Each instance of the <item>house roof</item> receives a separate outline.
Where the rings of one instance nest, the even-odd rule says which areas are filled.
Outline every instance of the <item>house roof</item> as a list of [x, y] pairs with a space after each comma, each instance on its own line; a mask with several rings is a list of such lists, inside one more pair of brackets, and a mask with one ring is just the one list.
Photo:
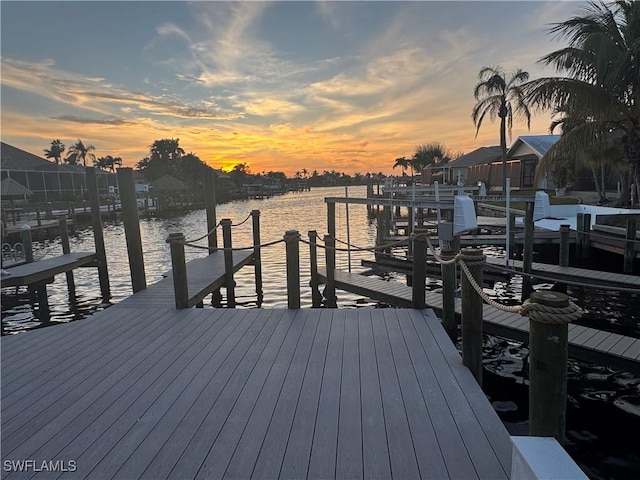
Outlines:
[[529, 146], [538, 156], [540, 158], [545, 155], [552, 146], [560, 139], [560, 135], [548, 135], [535, 135], [519, 136], [509, 149], [507, 155], [514, 151], [523, 143]]
[[164, 176], [152, 182], [151, 186], [155, 190], [175, 191], [180, 190], [186, 190], [187, 186], [184, 182], [170, 175], [164, 175]]
[[490, 147], [481, 147], [460, 157], [453, 161], [448, 163], [449, 168], [463, 168], [478, 165], [490, 163], [500, 159], [501, 157], [501, 146], [492, 146]]
[[3, 170], [36, 170], [49, 165], [52, 165], [52, 163], [42, 158], [13, 146], [5, 143], [1, 141], [0, 148], [0, 168]]

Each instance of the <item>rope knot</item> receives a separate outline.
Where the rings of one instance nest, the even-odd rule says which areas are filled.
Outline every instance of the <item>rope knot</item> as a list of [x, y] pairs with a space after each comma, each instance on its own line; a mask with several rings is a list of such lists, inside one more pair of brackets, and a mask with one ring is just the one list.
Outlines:
[[562, 307], [545, 305], [545, 304], [533, 302], [528, 299], [523, 302], [520, 312], [521, 316], [527, 316], [530, 320], [534, 320], [543, 323], [555, 324], [570, 323], [582, 317], [583, 310], [574, 303], [568, 300], [568, 306]]

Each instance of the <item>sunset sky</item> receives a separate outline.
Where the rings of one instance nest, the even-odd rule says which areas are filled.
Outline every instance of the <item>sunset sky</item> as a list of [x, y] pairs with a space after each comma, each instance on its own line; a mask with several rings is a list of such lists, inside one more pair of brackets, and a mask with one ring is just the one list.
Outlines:
[[[371, 2], [16, 2], [1, 1], [1, 140], [38, 155], [58, 137], [68, 146], [78, 139], [95, 146], [95, 156], [120, 156], [128, 167], [145, 157], [154, 139], [180, 138], [180, 146], [216, 168], [248, 163], [252, 172], [283, 171], [289, 175], [300, 170], [391, 173], [395, 158], [412, 155], [416, 146], [437, 140], [456, 153], [499, 143], [498, 124], [486, 120], [477, 138], [471, 116], [478, 71], [484, 66], [501, 65], [507, 72], [521, 67], [535, 78], [556, 73], [535, 63], [542, 56], [565, 45], [548, 34], [549, 25], [582, 13], [583, 1]], [[530, 134], [548, 134], [550, 115], [546, 113], [534, 115]], [[527, 132], [525, 125], [515, 125], [513, 139]]]

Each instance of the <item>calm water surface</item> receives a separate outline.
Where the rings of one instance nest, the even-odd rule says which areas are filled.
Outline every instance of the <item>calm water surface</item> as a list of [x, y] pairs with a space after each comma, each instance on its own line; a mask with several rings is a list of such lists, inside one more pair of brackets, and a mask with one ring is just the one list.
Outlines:
[[[567, 450], [592, 479], [640, 479], [640, 450], [634, 435], [640, 427], [640, 378], [603, 367], [570, 361], [569, 396], [567, 419]], [[286, 230], [298, 230], [305, 239], [309, 230], [316, 230], [320, 238], [327, 233], [325, 196], [344, 197], [344, 187], [314, 188], [311, 192], [291, 193], [266, 200], [250, 200], [218, 205], [217, 219], [228, 218], [235, 224], [242, 223], [253, 209], [260, 210], [261, 238], [263, 243], [281, 239]], [[57, 323], [82, 320], [94, 312], [109, 307], [101, 300], [95, 268], [75, 269], [76, 297], [69, 298], [64, 275], [58, 275], [54, 283], [48, 286], [51, 321], [44, 325], [40, 323], [24, 289], [2, 289], [2, 320], [6, 333], [10, 334]], [[528, 429], [527, 418], [527, 348], [521, 344], [488, 335], [485, 342], [485, 363], [484, 390], [512, 435], [526, 435]], [[570, 287], [570, 296], [587, 311], [582, 323], [640, 337], [640, 300], [637, 295]], [[147, 284], [155, 283], [171, 268], [169, 249], [164, 239], [172, 232], [182, 232], [190, 240], [206, 233], [206, 216], [203, 210], [170, 219], [140, 220]], [[110, 303], [117, 303], [132, 293], [124, 230], [120, 221], [103, 224], [112, 297]], [[286, 307], [286, 272], [284, 243], [262, 250], [264, 308]], [[349, 205], [349, 233], [346, 224], [347, 211], [344, 205], [336, 205], [336, 237], [346, 242], [348, 233], [353, 246], [368, 247], [375, 243], [376, 221], [368, 219], [365, 206]], [[246, 267], [236, 275], [238, 307], [256, 308], [255, 286], [252, 267]], [[302, 307], [311, 306], [308, 245], [300, 244]], [[500, 300], [517, 304], [521, 282], [517, 276], [510, 283], [496, 285], [486, 292]], [[80, 229], [71, 239], [71, 251], [94, 251], [92, 229]], [[338, 294], [339, 307], [386, 306], [341, 290]], [[233, 228], [233, 244], [237, 247], [250, 246], [253, 240], [250, 221]], [[46, 257], [60, 255], [62, 251], [58, 240], [36, 244], [36, 251]], [[362, 272], [361, 259], [374, 259], [371, 252], [351, 252], [351, 267], [353, 272]], [[348, 269], [347, 252], [337, 252], [337, 268]], [[349, 197], [365, 197], [365, 187], [349, 187]], [[203, 256], [205, 251], [186, 247], [187, 260]], [[493, 256], [504, 256], [502, 249], [488, 248], [484, 252]], [[404, 280], [401, 275], [386, 274], [382, 278]], [[440, 282], [434, 280], [429, 283], [430, 288], [439, 288]], [[319, 250], [319, 263], [323, 265], [323, 250]], [[222, 244], [221, 231], [217, 241]]]

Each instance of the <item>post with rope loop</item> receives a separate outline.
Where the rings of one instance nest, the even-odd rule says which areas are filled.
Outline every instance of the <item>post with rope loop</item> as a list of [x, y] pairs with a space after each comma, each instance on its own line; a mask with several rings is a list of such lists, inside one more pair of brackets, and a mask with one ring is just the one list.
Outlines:
[[456, 263], [451, 261], [455, 256], [454, 251], [449, 247], [441, 250], [441, 257], [445, 262], [441, 264], [442, 286], [443, 312], [442, 323], [445, 330], [453, 342], [455, 343], [457, 339], [457, 324], [455, 308], [456, 282]]
[[232, 242], [231, 229], [232, 223], [231, 219], [222, 219], [220, 222], [222, 229], [224, 253], [225, 275], [225, 286], [227, 294], [227, 308], [236, 308], [235, 291], [235, 282], [233, 276], [233, 259]]
[[331, 308], [337, 308], [337, 303], [335, 279], [335, 267], [336, 263], [335, 254], [335, 240], [333, 236], [329, 235], [324, 235], [326, 270], [326, 285], [324, 291], [324, 295], [326, 302], [326, 307]]
[[311, 287], [312, 307], [317, 308], [321, 307], [322, 301], [322, 295], [319, 290], [318, 264], [317, 255], [317, 231], [312, 230], [308, 232], [310, 251], [310, 272], [311, 276], [309, 286]]
[[633, 273], [634, 260], [635, 256], [635, 244], [636, 238], [637, 224], [636, 219], [627, 219], [627, 225], [625, 241], [624, 255], [623, 272], [629, 274]]
[[[59, 219], [59, 227], [61, 239], [62, 247], [63, 254], [70, 254], [70, 247], [69, 236], [67, 226], [67, 217], [65, 216]], [[72, 270], [66, 272], [66, 280], [69, 294], [74, 296], [75, 292], [74, 274]]]
[[[480, 286], [483, 284], [483, 268], [485, 261], [485, 257], [481, 249], [471, 248], [465, 248], [460, 252], [459, 260], [464, 273], [461, 277], [462, 299], [461, 311], [462, 323], [462, 355], [463, 363], [471, 372], [480, 386], [482, 386], [482, 370], [483, 366], [482, 357], [483, 327], [483, 300], [476, 292], [472, 282]], [[473, 279], [468, 278], [469, 274]]]
[[528, 316], [530, 320], [529, 339], [530, 355], [529, 364], [529, 434], [533, 436], [548, 437], [553, 436], [563, 446], [565, 438], [565, 428], [567, 388], [568, 324], [572, 319], [579, 318], [581, 311], [575, 306], [572, 314], [568, 296], [562, 293], [548, 290], [532, 293], [528, 302], [523, 305], [522, 315]]
[[287, 304], [289, 309], [300, 309], [300, 272], [299, 249], [299, 241], [300, 235], [297, 230], [289, 230], [285, 232], [284, 238], [286, 249], [287, 295]]
[[412, 240], [413, 248], [412, 284], [412, 308], [417, 309], [422, 309], [426, 308], [425, 294], [426, 284], [426, 256], [427, 244], [425, 236], [427, 230], [423, 228], [416, 228], [415, 235]]
[[258, 308], [262, 305], [264, 296], [263, 293], [262, 272], [261, 261], [261, 250], [260, 246], [261, 242], [260, 229], [260, 210], [255, 209], [251, 211], [252, 221], [253, 242], [254, 248], [253, 254], [254, 266], [254, 271]]
[[184, 245], [185, 237], [183, 233], [170, 233], [166, 240], [170, 245], [173, 281], [174, 289], [175, 305], [177, 309], [182, 309], [189, 308], [189, 300], [187, 278], [187, 272], [185, 260], [185, 254]]

